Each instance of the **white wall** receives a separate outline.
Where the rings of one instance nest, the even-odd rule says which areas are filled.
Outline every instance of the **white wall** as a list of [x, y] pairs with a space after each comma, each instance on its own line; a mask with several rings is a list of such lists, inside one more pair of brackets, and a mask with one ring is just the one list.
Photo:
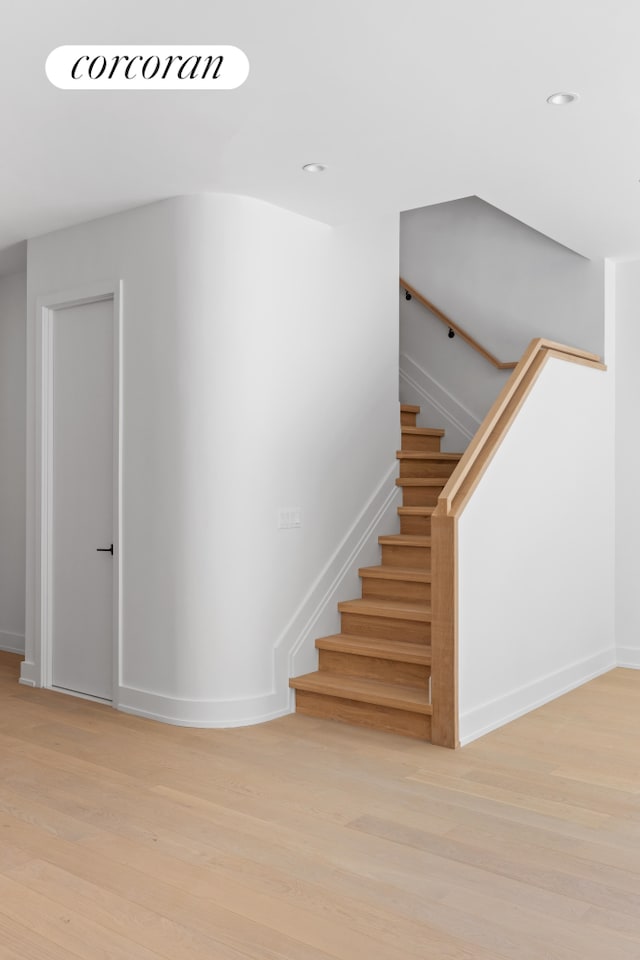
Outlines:
[[640, 377], [638, 373], [640, 362], [640, 260], [618, 264], [614, 267], [616, 283], [616, 513], [616, 627], [619, 665], [640, 668], [640, 610], [639, 599], [640, 567], [638, 547], [640, 540], [640, 499], [638, 495], [638, 480], [640, 473], [639, 415], [640, 411]]
[[463, 744], [616, 665], [614, 606], [614, 375], [552, 358], [544, 369], [459, 521], [459, 589], [460, 734]]
[[25, 592], [25, 407], [26, 385], [26, 277], [24, 272], [0, 278], [0, 649], [22, 652], [24, 648]]
[[[252, 722], [287, 711], [290, 656], [303, 642], [301, 663], [313, 659], [313, 636], [301, 637], [299, 624], [338, 616], [322, 602], [337, 585], [345, 558], [351, 558], [348, 575], [362, 550], [369, 559], [376, 524], [394, 496], [391, 468], [398, 443], [397, 368], [398, 332], [397, 308], [398, 218], [334, 229], [249, 198], [213, 196], [166, 201], [39, 238], [29, 243], [30, 394], [29, 472], [31, 617], [28, 626], [34, 668], [26, 667], [25, 680], [38, 678], [36, 409], [38, 372], [35, 345], [35, 297], [104, 279], [123, 281], [123, 606], [121, 708], [179, 722], [213, 725]], [[290, 531], [277, 530], [277, 507], [300, 506], [303, 527]]]
[[[602, 354], [604, 346], [604, 269], [602, 261], [588, 261], [474, 196], [406, 212], [401, 215], [401, 275], [502, 361], [518, 360], [532, 337], [545, 337]], [[401, 378], [401, 398], [406, 402], [419, 402], [414, 384], [423, 387], [425, 409], [432, 394], [442, 399], [442, 390], [450, 393], [466, 412], [480, 422], [509, 374], [493, 367], [458, 337], [449, 341], [445, 327], [414, 300], [407, 302], [403, 296], [400, 302], [401, 328], [401, 373], [408, 370], [414, 385]], [[453, 433], [460, 418], [459, 407], [445, 404], [445, 413], [450, 412], [454, 420], [441, 424]], [[430, 417], [439, 412], [429, 409]]]

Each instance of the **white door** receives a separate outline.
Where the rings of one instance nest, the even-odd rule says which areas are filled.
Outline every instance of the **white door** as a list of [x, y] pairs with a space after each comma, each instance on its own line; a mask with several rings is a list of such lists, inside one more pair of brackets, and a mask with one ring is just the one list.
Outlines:
[[114, 559], [110, 549], [113, 543], [114, 385], [114, 304], [112, 298], [54, 310], [53, 314], [52, 376], [52, 441], [53, 463], [52, 516], [52, 685], [56, 688], [111, 701], [113, 685], [113, 615]]

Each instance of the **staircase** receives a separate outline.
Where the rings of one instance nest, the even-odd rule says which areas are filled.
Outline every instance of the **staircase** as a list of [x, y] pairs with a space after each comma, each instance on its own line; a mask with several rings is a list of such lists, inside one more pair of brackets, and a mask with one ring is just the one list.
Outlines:
[[421, 408], [411, 405], [401, 405], [402, 448], [397, 454], [401, 473], [396, 483], [402, 490], [403, 504], [398, 510], [401, 534], [379, 537], [382, 563], [378, 566], [361, 568], [362, 597], [337, 604], [341, 615], [341, 633], [316, 640], [320, 666], [317, 672], [291, 679], [290, 686], [296, 690], [296, 708], [299, 713], [347, 722], [423, 739], [430, 739], [432, 707], [430, 700], [431, 653], [431, 589], [434, 573], [431, 566], [431, 517], [439, 495], [462, 455], [439, 452], [444, 431], [416, 427], [416, 418]]

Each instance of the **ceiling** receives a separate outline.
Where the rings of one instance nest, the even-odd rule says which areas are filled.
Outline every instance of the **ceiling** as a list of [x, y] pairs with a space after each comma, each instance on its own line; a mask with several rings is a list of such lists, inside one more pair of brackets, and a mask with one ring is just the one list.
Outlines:
[[[331, 224], [416, 207], [474, 194], [587, 257], [640, 257], [640, 56], [640, 5], [627, 0], [449, 0], [325, 0], [306, 4], [300, 0], [57, 0], [0, 0], [4, 9], [0, 48], [1, 157], [0, 161], [0, 250], [41, 233], [168, 196], [220, 191], [251, 195]], [[200, 92], [128, 91], [63, 91], [51, 86], [44, 75], [45, 58], [55, 46], [75, 43], [184, 43], [233, 44], [245, 50], [251, 65], [248, 81], [235, 91]], [[545, 98], [559, 89], [579, 92], [580, 100], [567, 107], [549, 107]], [[326, 173], [308, 176], [300, 167], [311, 160], [327, 163]]]

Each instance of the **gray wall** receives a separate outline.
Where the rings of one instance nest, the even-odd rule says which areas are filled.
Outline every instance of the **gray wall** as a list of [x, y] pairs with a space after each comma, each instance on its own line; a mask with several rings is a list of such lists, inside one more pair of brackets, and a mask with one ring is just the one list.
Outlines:
[[[604, 262], [589, 261], [475, 197], [471, 197], [406, 212], [401, 215], [401, 275], [502, 361], [518, 360], [531, 338], [546, 337], [602, 354], [604, 342]], [[499, 373], [458, 338], [449, 341], [445, 328], [414, 301], [401, 300], [401, 370], [410, 367], [413, 384], [421, 378], [416, 366], [428, 375], [422, 386], [436, 392], [431, 381], [452, 395], [475, 420], [481, 420], [508, 375]], [[404, 402], [422, 402], [406, 379], [400, 393]], [[455, 419], [460, 420], [461, 410], [454, 407]]]
[[0, 649], [24, 650], [25, 584], [25, 414], [26, 392], [26, 277], [24, 273], [0, 278]]
[[637, 441], [640, 400], [640, 378], [637, 373], [640, 356], [640, 260], [611, 265], [611, 271], [615, 281], [615, 363], [616, 403], [615, 411], [616, 481], [615, 497], [616, 517], [616, 630], [619, 665], [640, 668], [640, 606], [638, 602], [638, 585], [640, 581], [640, 563], [638, 557], [638, 545], [640, 534], [640, 506], [638, 498], [638, 476], [640, 469], [640, 446]]

